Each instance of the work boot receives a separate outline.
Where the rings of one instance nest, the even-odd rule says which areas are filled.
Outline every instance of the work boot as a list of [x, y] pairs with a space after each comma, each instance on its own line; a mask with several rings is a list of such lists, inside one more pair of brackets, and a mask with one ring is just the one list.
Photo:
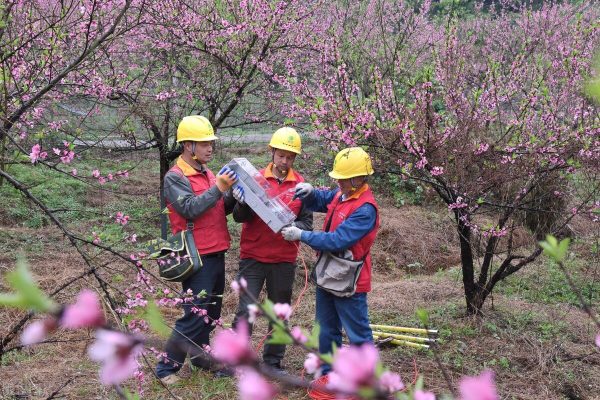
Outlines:
[[169, 386], [174, 385], [180, 382], [182, 380], [175, 374], [171, 374], [164, 377], [160, 378], [160, 381], [165, 385]]
[[279, 377], [289, 375], [289, 374], [286, 370], [282, 368], [280, 363], [275, 363], [277, 364], [265, 364], [272, 368], [273, 373]]

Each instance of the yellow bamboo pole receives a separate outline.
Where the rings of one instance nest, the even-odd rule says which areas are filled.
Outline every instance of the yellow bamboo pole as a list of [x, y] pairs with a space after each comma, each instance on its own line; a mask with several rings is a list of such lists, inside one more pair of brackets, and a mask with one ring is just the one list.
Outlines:
[[438, 331], [437, 330], [418, 328], [403, 327], [383, 325], [371, 324], [370, 326], [372, 329], [379, 330], [397, 332], [405, 332], [424, 335], [437, 335]]
[[404, 335], [389, 333], [388, 332], [372, 331], [373, 335], [376, 335], [383, 338], [388, 337], [395, 339], [410, 341], [414, 342], [427, 343], [433, 342], [436, 340], [424, 337], [420, 337]]
[[[410, 347], [422, 349], [429, 349], [430, 346], [426, 344], [418, 343], [402, 340], [397, 339], [393, 339], [388, 342], [395, 345], [400, 345]], [[376, 339], [380, 339], [380, 337], [374, 334], [373, 337]]]

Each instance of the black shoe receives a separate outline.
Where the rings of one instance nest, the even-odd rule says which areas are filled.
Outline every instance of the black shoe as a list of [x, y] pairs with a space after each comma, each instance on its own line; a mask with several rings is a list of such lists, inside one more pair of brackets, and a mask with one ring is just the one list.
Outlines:
[[278, 376], [285, 376], [290, 374], [285, 370], [282, 368], [280, 363], [276, 363], [278, 364], [267, 364], [271, 369], [274, 374]]
[[274, 368], [273, 370], [276, 376], [279, 377], [284, 377], [290, 375], [287, 371], [281, 368]]
[[228, 368], [223, 368], [214, 372], [213, 375], [216, 378], [229, 378], [234, 376], [234, 371]]

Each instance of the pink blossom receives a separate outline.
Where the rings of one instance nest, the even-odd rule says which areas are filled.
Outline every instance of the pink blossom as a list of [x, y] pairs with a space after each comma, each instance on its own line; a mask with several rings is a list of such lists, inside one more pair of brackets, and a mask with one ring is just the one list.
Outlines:
[[98, 232], [94, 232], [96, 231], [92, 232], [93, 240], [93, 244], [99, 244], [101, 241], [101, 239], [97, 233]]
[[318, 370], [321, 365], [321, 361], [319, 357], [315, 354], [313, 353], [309, 353], [306, 358], [304, 362], [304, 367], [307, 373], [311, 374], [315, 374]]
[[256, 321], [256, 318], [263, 314], [260, 308], [255, 304], [249, 304], [247, 307], [249, 314], [248, 318], [248, 322], [252, 324]]
[[213, 349], [212, 353], [213, 357], [224, 363], [231, 365], [238, 365], [256, 359], [256, 355], [253, 350], [249, 339], [248, 328], [248, 324], [244, 319], [240, 319], [237, 324], [236, 331], [230, 330], [221, 330], [216, 334], [212, 345]]
[[137, 357], [143, 352], [143, 345], [141, 340], [137, 337], [122, 332], [103, 329], [96, 330], [96, 341], [88, 348], [88, 354], [91, 359], [102, 364], [100, 372], [100, 380], [103, 385], [114, 385], [119, 384], [130, 377], [134, 375], [138, 368]]
[[435, 400], [436, 395], [432, 392], [428, 392], [420, 390], [415, 390], [413, 400]]
[[372, 343], [366, 343], [360, 346], [343, 347], [336, 352], [333, 362], [333, 372], [329, 374], [330, 378], [330, 384], [332, 388], [350, 392], [356, 391], [359, 387], [373, 384], [374, 378], [375, 370], [379, 360], [379, 355], [377, 350]]
[[247, 288], [247, 281], [242, 277], [241, 277], [237, 280], [233, 280], [231, 283], [231, 287], [233, 291], [237, 294], [239, 294], [242, 288], [244, 289]]
[[278, 318], [285, 320], [289, 320], [290, 317], [292, 313], [292, 310], [290, 305], [286, 303], [277, 303], [273, 305], [273, 310]]
[[484, 370], [479, 376], [475, 377], [467, 376], [462, 378], [459, 384], [459, 389], [461, 397], [461, 400], [498, 400], [499, 398], [497, 394], [494, 379], [494, 373], [490, 370]]
[[595, 342], [596, 346], [600, 347], [600, 333], [598, 333], [595, 339]]
[[100, 177], [100, 173], [98, 169], [96, 169], [92, 171], [92, 175], [94, 178], [98, 178]]
[[100, 185], [104, 185], [106, 183], [106, 179], [104, 177], [100, 177], [99, 176], [98, 181]]
[[62, 315], [60, 322], [62, 326], [69, 329], [73, 329], [93, 327], [99, 327], [105, 324], [105, 319], [97, 294], [89, 290], [82, 290], [78, 295], [76, 303], [66, 307]]
[[115, 221], [123, 226], [127, 224], [130, 218], [129, 216], [125, 215], [121, 212], [117, 212], [115, 216]]
[[294, 326], [291, 330], [291, 334], [294, 340], [299, 343], [305, 343], [309, 340], [308, 339], [304, 334], [301, 328], [297, 326]]
[[241, 400], [269, 400], [275, 398], [278, 392], [276, 387], [270, 383], [261, 375], [252, 368], [245, 367], [240, 369], [239, 374], [238, 382], [239, 396]]
[[61, 151], [61, 150], [57, 148], [54, 148], [52, 149], [53, 151], [56, 155], [60, 155]]
[[47, 156], [47, 152], [43, 152], [42, 153], [40, 144], [35, 144], [31, 149], [31, 151], [29, 157], [31, 161], [31, 163], [35, 164], [38, 160], [44, 160]]
[[32, 345], [44, 341], [48, 334], [49, 334], [57, 329], [57, 321], [53, 318], [49, 318], [44, 320], [34, 322], [28, 325], [24, 330], [21, 335], [21, 343], [26, 346]]
[[71, 172], [71, 173], [73, 176], [77, 176], [77, 169], [73, 168]]
[[433, 167], [430, 172], [431, 172], [431, 175], [436, 176], [442, 175], [444, 173], [444, 169], [445, 168], [436, 166], [437, 167]]
[[76, 154], [72, 151], [63, 150], [63, 155], [60, 159], [62, 163], [66, 164], [70, 163], [73, 159], [75, 155]]
[[404, 385], [399, 374], [388, 371], [384, 371], [379, 378], [379, 385], [381, 389], [389, 393], [394, 393], [400, 390], [404, 389]]

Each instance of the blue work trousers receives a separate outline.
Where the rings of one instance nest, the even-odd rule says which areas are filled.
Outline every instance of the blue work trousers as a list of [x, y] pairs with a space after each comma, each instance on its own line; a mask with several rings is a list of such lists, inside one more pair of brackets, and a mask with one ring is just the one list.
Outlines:
[[[176, 321], [174, 330], [165, 347], [168, 359], [159, 362], [155, 371], [160, 378], [176, 373], [184, 363], [187, 354], [190, 354], [192, 365], [207, 369], [209, 365], [206, 359], [198, 355], [202, 346], [209, 344], [209, 336], [214, 327], [211, 322], [221, 317], [222, 298], [225, 282], [225, 266], [224, 253], [217, 254], [201, 255], [203, 265], [198, 272], [182, 282], [184, 294], [190, 288], [195, 296], [203, 290], [207, 293], [206, 297], [194, 300], [193, 303], [183, 303], [184, 315]], [[205, 309], [209, 318], [207, 324], [204, 320], [205, 317], [191, 311], [192, 307]]]
[[[342, 344], [342, 328], [344, 329], [351, 345], [360, 345], [367, 342], [373, 342], [372, 331], [369, 324], [367, 300], [367, 293], [356, 293], [350, 297], [339, 297], [324, 290], [317, 287], [316, 292], [316, 321], [320, 324], [319, 347], [319, 352], [323, 354], [332, 352], [334, 342], [339, 349]], [[326, 364], [322, 366], [322, 373], [327, 374], [331, 369], [330, 365]]]

